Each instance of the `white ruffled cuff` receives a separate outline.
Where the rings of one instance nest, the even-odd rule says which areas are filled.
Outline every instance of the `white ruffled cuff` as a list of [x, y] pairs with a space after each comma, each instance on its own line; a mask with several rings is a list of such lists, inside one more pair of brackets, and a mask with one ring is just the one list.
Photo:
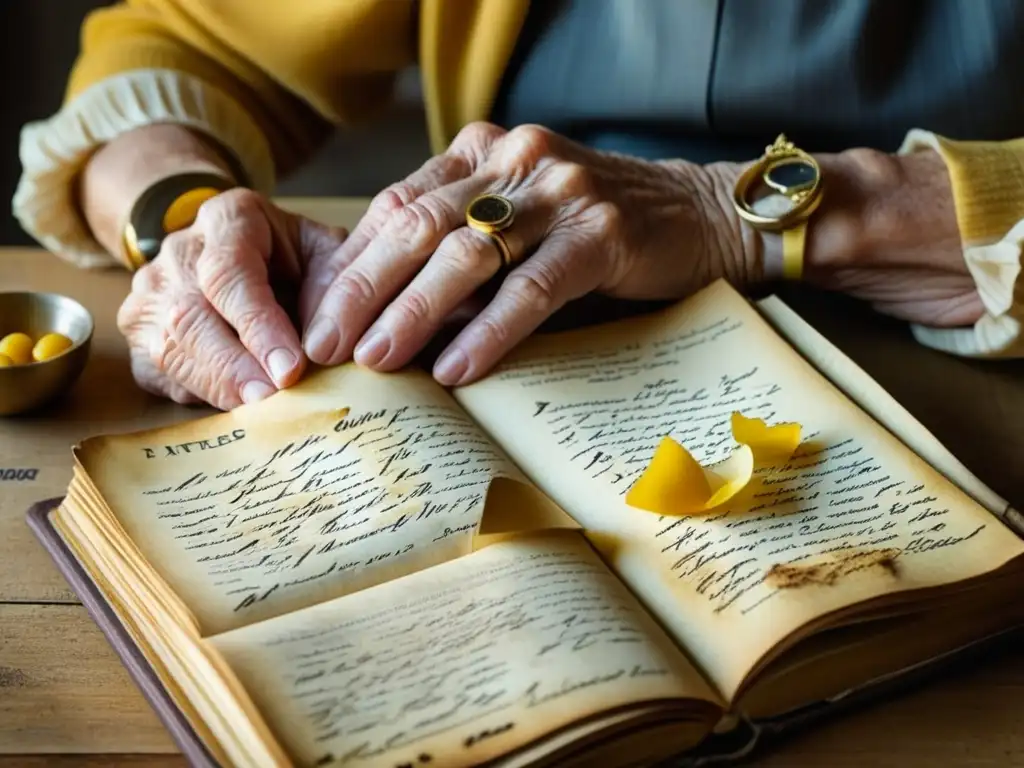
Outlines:
[[268, 141], [247, 112], [231, 98], [210, 85], [187, 74], [170, 70], [145, 69], [130, 71], [95, 83], [48, 119], [26, 125], [21, 131], [20, 154], [22, 173], [12, 201], [13, 213], [23, 228], [45, 248], [68, 262], [83, 268], [108, 267], [118, 262], [96, 242], [81, 214], [74, 196], [75, 179], [93, 150], [124, 132], [149, 124], [170, 123], [185, 125], [206, 133], [234, 152], [252, 187], [269, 195], [275, 183], [275, 168]]
[[[931, 348], [964, 357], [989, 358], [1024, 357], [1024, 285], [1019, 281], [1024, 257], [1024, 209], [1020, 219], [1005, 231], [983, 241], [966, 239], [963, 244], [963, 255], [969, 272], [977, 288], [985, 312], [971, 327], [955, 328], [938, 328], [911, 324], [912, 333], [919, 342]], [[932, 132], [916, 129], [909, 132], [898, 152], [903, 155], [924, 149], [934, 149], [947, 160], [942, 140]]]

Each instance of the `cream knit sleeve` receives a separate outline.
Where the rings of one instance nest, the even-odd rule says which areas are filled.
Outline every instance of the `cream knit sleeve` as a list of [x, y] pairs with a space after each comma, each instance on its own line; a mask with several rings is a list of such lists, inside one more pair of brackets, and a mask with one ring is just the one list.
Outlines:
[[933, 148], [943, 157], [950, 175], [966, 265], [977, 287], [985, 312], [971, 327], [946, 329], [913, 325], [912, 330], [919, 343], [955, 355], [983, 358], [1003, 358], [1024, 357], [1024, 282], [1020, 279], [1024, 246], [1024, 139], [995, 142], [969, 142], [953, 141], [923, 130], [909, 131], [899, 152], [903, 154]]
[[75, 179], [94, 150], [124, 132], [153, 123], [176, 123], [207, 134], [234, 153], [250, 187], [269, 195], [275, 184], [275, 167], [271, 148], [257, 124], [237, 102], [223, 92], [189, 74], [167, 69], [133, 69], [98, 81], [73, 97], [53, 117], [26, 125], [22, 130], [19, 147], [22, 173], [13, 198], [13, 214], [27, 233], [56, 255], [82, 268], [112, 266], [117, 262], [95, 241], [76, 204]]

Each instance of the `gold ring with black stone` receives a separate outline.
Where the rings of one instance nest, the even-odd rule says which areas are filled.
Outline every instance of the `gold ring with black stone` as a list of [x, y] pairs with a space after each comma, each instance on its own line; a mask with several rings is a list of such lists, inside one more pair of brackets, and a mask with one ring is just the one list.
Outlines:
[[467, 226], [490, 237], [499, 252], [503, 268], [509, 268], [516, 260], [508, 243], [503, 234], [512, 224], [515, 218], [515, 206], [507, 197], [492, 193], [479, 196], [469, 203], [465, 211]]

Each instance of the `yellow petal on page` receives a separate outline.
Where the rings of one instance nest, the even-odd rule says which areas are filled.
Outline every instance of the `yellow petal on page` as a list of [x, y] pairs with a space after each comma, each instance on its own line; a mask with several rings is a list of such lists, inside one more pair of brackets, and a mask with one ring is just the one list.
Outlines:
[[747, 486], [753, 476], [754, 468], [754, 453], [749, 445], [740, 445], [727, 459], [709, 468], [704, 470], [709, 479], [713, 489], [713, 493], [706, 503], [703, 511], [708, 511], [725, 503], [734, 497]]
[[741, 445], [725, 460], [708, 468], [702, 467], [684, 447], [668, 436], [661, 441], [648, 467], [626, 495], [626, 504], [661, 515], [680, 516], [704, 513], [730, 500], [746, 487], [753, 475], [754, 463], [753, 451], [749, 446]]
[[800, 443], [802, 428], [800, 424], [791, 422], [769, 426], [762, 419], [746, 417], [738, 411], [731, 415], [732, 435], [738, 445], [729, 457], [716, 465], [705, 468], [681, 445], [670, 437], [663, 438], [650, 463], [627, 494], [625, 500], [628, 505], [663, 515], [690, 515], [704, 513], [723, 505], [732, 499], [750, 483], [756, 465], [775, 463], [789, 459]]
[[731, 420], [733, 437], [739, 443], [750, 447], [757, 462], [774, 462], [788, 460], [798, 447], [801, 437], [801, 424], [790, 422], [769, 426], [760, 418], [748, 418], [737, 412], [733, 412]]
[[648, 466], [627, 493], [625, 500], [628, 505], [663, 515], [683, 515], [701, 511], [712, 496], [713, 490], [706, 472], [685, 448], [670, 437], [665, 437], [658, 446]]

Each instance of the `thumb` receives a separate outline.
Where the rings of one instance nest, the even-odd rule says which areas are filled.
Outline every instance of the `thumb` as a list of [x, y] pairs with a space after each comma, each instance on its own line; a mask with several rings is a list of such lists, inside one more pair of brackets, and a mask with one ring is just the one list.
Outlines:
[[209, 201], [201, 208], [195, 225], [203, 237], [203, 249], [195, 266], [199, 285], [208, 302], [237, 334], [240, 342], [278, 388], [289, 386], [301, 377], [306, 361], [296, 328], [276, 299], [270, 282], [268, 266], [276, 244], [274, 229], [268, 216], [268, 205], [258, 194], [249, 190], [239, 189], [224, 193]]

